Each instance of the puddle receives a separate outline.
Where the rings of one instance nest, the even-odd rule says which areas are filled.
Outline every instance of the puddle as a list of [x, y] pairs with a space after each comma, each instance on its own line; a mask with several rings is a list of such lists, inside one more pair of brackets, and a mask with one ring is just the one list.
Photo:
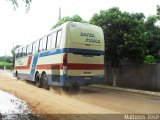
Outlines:
[[15, 96], [6, 92], [0, 90], [0, 120], [23, 120], [21, 119], [26, 120], [31, 120], [31, 119], [33, 120], [33, 116], [34, 117], [31, 113], [31, 112], [28, 107], [26, 102], [22, 100], [21, 100]]

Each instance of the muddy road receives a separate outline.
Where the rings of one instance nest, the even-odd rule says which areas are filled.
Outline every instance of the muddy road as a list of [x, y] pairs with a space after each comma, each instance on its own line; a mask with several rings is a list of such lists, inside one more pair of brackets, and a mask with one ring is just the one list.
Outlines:
[[[11, 76], [11, 72], [0, 70], [0, 89], [8, 92], [13, 94], [26, 101], [28, 104], [31, 110], [34, 114], [40, 115], [39, 117], [41, 118], [58, 120], [75, 119], [75, 120], [80, 119], [80, 120], [93, 119], [97, 120], [98, 119], [112, 119], [114, 115], [108, 116], [105, 114], [135, 114], [133, 113], [142, 114], [160, 114], [160, 97], [151, 96], [131, 93], [127, 92], [119, 91], [115, 90], [98, 88], [91, 86], [81, 88], [79, 92], [72, 92], [68, 93], [64, 91], [60, 88], [55, 87], [50, 89], [49, 91], [46, 90], [41, 88], [37, 88], [32, 82], [27, 82], [23, 80], [17, 80], [12, 77]], [[115, 118], [118, 119], [122, 119], [119, 117]]]

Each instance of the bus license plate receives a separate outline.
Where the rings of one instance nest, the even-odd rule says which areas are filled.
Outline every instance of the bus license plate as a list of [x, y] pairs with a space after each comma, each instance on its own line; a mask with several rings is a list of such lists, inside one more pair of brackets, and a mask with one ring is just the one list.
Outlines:
[[85, 79], [91, 79], [91, 77], [85, 77]]

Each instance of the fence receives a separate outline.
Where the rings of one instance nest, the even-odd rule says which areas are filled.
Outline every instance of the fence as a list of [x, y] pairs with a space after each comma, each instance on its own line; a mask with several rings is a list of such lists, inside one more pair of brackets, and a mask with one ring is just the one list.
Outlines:
[[[119, 66], [117, 76], [117, 86], [125, 87], [129, 88], [140, 89], [147, 90], [160, 91], [160, 64], [152, 64], [150, 65], [129, 66]], [[110, 85], [113, 83], [113, 75], [112, 71], [111, 66], [107, 66], [106, 73], [106, 83]]]

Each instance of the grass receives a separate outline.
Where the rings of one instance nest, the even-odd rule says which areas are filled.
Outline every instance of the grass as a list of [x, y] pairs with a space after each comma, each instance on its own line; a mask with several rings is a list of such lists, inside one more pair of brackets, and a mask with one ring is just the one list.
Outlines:
[[13, 63], [1, 62], [0, 60], [0, 66], [3, 65], [4, 67], [4, 65], [8, 66], [13, 65]]

